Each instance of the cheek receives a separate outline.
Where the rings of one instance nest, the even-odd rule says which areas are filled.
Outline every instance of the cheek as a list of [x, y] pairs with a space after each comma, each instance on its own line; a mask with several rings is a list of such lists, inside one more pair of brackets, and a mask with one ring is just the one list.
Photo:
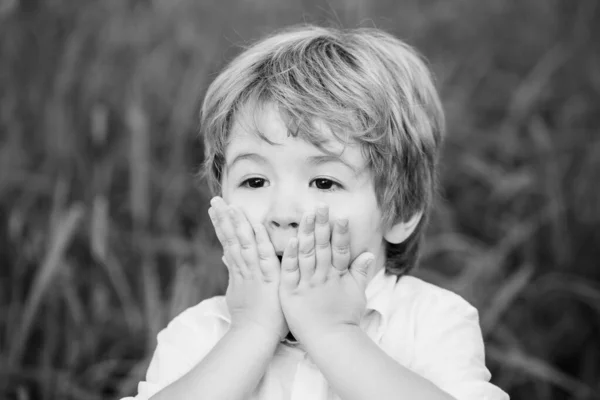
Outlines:
[[234, 195], [224, 199], [227, 204], [234, 205], [243, 211], [250, 223], [263, 223], [265, 219], [267, 212], [267, 207], [264, 201], [262, 202], [253, 200], [243, 196], [238, 196]]
[[377, 207], [376, 202], [369, 198], [363, 198], [367, 196], [362, 196], [348, 201], [336, 202], [333, 204], [329, 204], [330, 208], [329, 214], [331, 223], [334, 223], [337, 219], [348, 218], [352, 237], [360, 237], [364, 236], [369, 237], [376, 233], [380, 233], [381, 214]]
[[[381, 216], [376, 207], [366, 206], [363, 202], [362, 206], [355, 203], [352, 207], [331, 207], [330, 219], [333, 224], [335, 220], [342, 218], [348, 218], [350, 226], [351, 252], [353, 258], [365, 251], [377, 252], [383, 240], [380, 225]], [[364, 213], [357, 213], [357, 210], [362, 210]]]
[[359, 218], [350, 219], [350, 224], [351, 246], [353, 250], [364, 251], [373, 247], [373, 244], [380, 242], [380, 234], [369, 218]]

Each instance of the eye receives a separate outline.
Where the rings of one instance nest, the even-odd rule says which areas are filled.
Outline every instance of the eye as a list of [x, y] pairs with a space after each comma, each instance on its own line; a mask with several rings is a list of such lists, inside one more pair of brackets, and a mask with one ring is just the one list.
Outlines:
[[247, 179], [240, 184], [241, 187], [247, 187], [245, 188], [255, 189], [263, 187], [266, 181], [266, 180], [262, 178], [258, 178], [254, 177], [255, 178], [251, 178]]
[[[342, 187], [339, 183], [335, 182], [332, 180], [324, 178], [318, 178], [311, 181], [314, 182], [317, 189], [324, 191], [334, 191]], [[337, 188], [331, 188], [335, 186]]]
[[[315, 183], [316, 188], [322, 191], [328, 191], [326, 192], [334, 191], [342, 187], [339, 183], [332, 181], [334, 180], [323, 178], [316, 178], [311, 183]], [[263, 178], [259, 178], [255, 177], [253, 178], [249, 178], [243, 181], [239, 186], [251, 189], [256, 189], [264, 187], [267, 181]]]

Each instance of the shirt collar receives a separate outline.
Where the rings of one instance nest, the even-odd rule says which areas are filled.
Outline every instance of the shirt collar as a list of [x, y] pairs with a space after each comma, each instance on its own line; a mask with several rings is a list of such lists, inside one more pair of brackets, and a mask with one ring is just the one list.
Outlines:
[[387, 326], [392, 308], [392, 295], [397, 282], [397, 276], [393, 275], [387, 275], [385, 272], [385, 268], [381, 268], [373, 277], [367, 286], [365, 293], [367, 301], [366, 310], [372, 310], [376, 311], [381, 315], [381, 319], [384, 326]]

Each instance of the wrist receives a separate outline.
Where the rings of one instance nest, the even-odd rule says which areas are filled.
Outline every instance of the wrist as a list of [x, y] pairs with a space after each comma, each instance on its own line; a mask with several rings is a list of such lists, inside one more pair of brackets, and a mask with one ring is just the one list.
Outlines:
[[241, 324], [232, 322], [229, 328], [229, 333], [235, 337], [239, 337], [246, 341], [255, 345], [263, 345], [267, 347], [276, 347], [280, 340], [278, 333], [270, 330], [256, 323], [247, 323]]
[[351, 324], [342, 324], [338, 325], [317, 328], [298, 333], [298, 339], [303, 343], [309, 345], [313, 343], [317, 343], [321, 344], [334, 342], [342, 338], [362, 333], [363, 332], [359, 325]]

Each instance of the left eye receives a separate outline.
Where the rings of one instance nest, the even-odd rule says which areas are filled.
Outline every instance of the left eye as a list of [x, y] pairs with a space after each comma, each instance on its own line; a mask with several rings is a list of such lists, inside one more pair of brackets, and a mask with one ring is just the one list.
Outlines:
[[340, 188], [341, 188], [341, 185], [329, 179], [322, 178], [318, 178], [312, 181], [313, 182], [314, 182], [317, 189], [327, 191], [329, 191], [336, 190], [331, 187], [334, 186]]

